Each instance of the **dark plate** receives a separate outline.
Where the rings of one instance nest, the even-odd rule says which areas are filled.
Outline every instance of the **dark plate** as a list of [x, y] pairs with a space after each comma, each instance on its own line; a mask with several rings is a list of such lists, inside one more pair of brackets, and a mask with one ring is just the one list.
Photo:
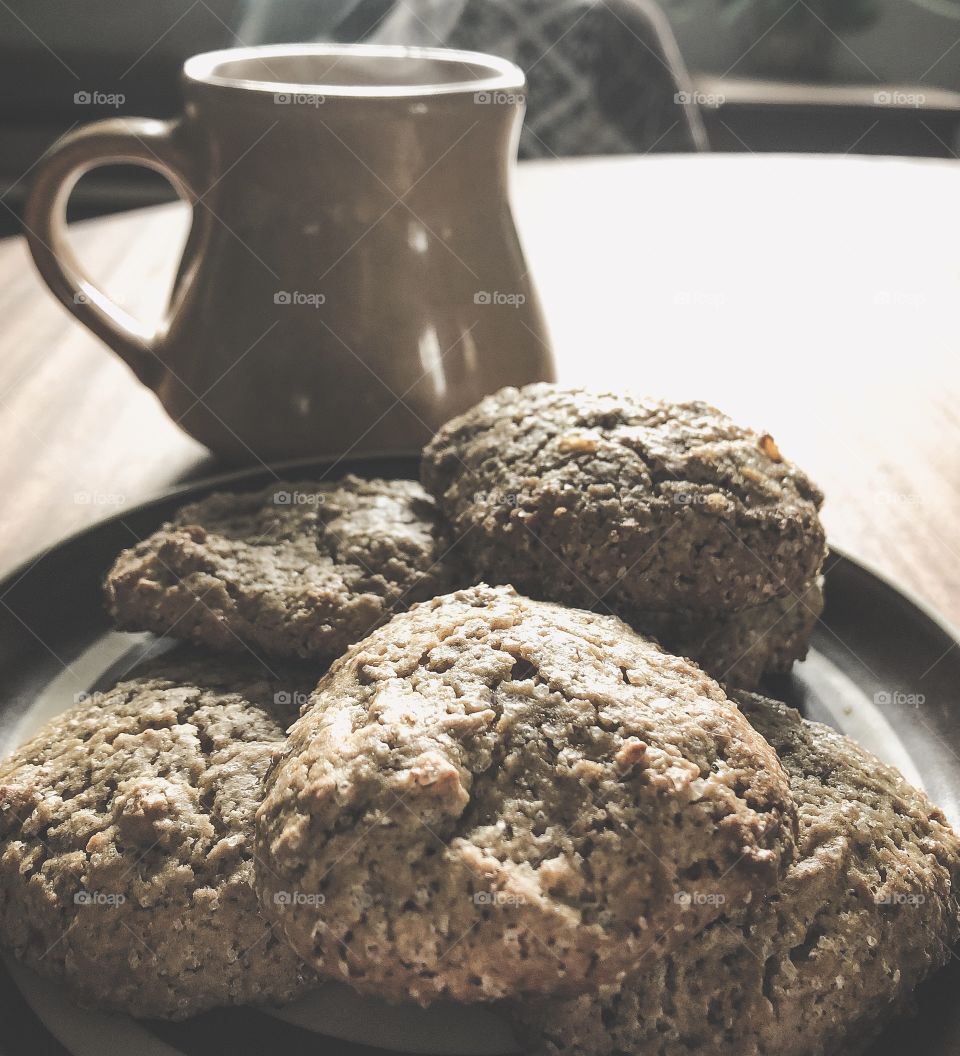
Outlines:
[[[834, 552], [827, 561], [827, 608], [815, 634], [810, 657], [789, 676], [770, 681], [765, 691], [852, 735], [922, 785], [956, 825], [960, 817], [960, 649], [954, 632], [928, 610], [853, 560]], [[77, 693], [97, 688], [157, 645], [149, 636], [111, 634], [101, 601], [100, 583], [117, 553], [159, 527], [180, 505], [218, 488], [253, 489], [276, 479], [318, 478], [348, 473], [396, 478], [417, 475], [416, 457], [389, 457], [291, 463], [269, 470], [246, 471], [193, 484], [92, 526], [18, 569], [0, 585], [0, 753], [47, 714], [70, 705]], [[290, 1056], [322, 1053], [355, 1056], [378, 1051], [491, 1054], [510, 1050], [509, 1036], [502, 1024], [484, 1010], [391, 1008], [338, 987], [277, 1014], [251, 1009], [221, 1010], [179, 1024], [143, 1023], [78, 1010], [52, 985], [9, 963], [0, 966], [0, 1007], [3, 1011], [0, 1053], [11, 1056], [126, 1051], [142, 1056], [155, 1054], [275, 1051]], [[929, 1056], [953, 1056], [960, 1051], [960, 1004], [954, 1000], [960, 978], [955, 961], [921, 991], [919, 1017], [893, 1025], [871, 1054], [889, 1056], [911, 1049]]]

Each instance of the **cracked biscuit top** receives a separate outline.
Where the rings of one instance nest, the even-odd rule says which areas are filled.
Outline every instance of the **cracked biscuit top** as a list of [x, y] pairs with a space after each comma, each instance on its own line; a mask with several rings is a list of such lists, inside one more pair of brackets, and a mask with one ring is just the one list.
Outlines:
[[[750, 899], [773, 885], [792, 854], [794, 819], [787, 783], [774, 753], [712, 679], [686, 660], [671, 656], [612, 617], [531, 601], [505, 587], [479, 586], [416, 605], [350, 649], [321, 681], [268, 777], [257, 821], [257, 886], [266, 912], [278, 919], [295, 949], [320, 971], [387, 998], [486, 1000], [520, 992], [575, 993], [616, 979], [646, 958], [653, 959], [721, 913], [724, 902]], [[691, 902], [686, 896], [693, 887], [712, 896]]]
[[0, 763], [0, 943], [38, 972], [66, 983], [80, 1003], [141, 1016], [181, 1018], [214, 1006], [292, 1000], [311, 980], [283, 938], [261, 914], [252, 885], [252, 824], [265, 770], [296, 711], [295, 703], [305, 687], [286, 680], [276, 681], [250, 662], [197, 659], [160, 660], [143, 675], [125, 680], [51, 719], [33, 738]]
[[423, 453], [422, 480], [448, 518], [476, 574], [488, 581], [510, 583], [533, 596], [620, 612], [626, 607], [722, 611], [748, 607], [800, 590], [816, 576], [824, 555], [825, 538], [818, 514], [823, 495], [801, 470], [783, 458], [771, 436], [744, 429], [704, 402], [673, 403], [535, 384], [519, 389], [505, 388], [442, 427]]
[[255, 492], [214, 494], [179, 510], [173, 521], [118, 557], [106, 580], [108, 606], [119, 629], [166, 634], [232, 653], [251, 649], [268, 657], [333, 658], [400, 608], [454, 587], [453, 570], [434, 503], [416, 482], [405, 480], [369, 480], [348, 476], [337, 482], [279, 482]]
[[514, 1005], [514, 1020], [527, 1050], [544, 1056], [620, 1056], [624, 1053], [665, 1056], [696, 1052], [718, 1056], [815, 1056], [864, 1050], [894, 1013], [909, 1010], [913, 991], [924, 978], [948, 961], [959, 934], [960, 842], [940, 810], [896, 771], [830, 727], [802, 719], [791, 707], [758, 696], [737, 693], [737, 701], [756, 730], [775, 748], [789, 777], [801, 824], [797, 853], [777, 890], [737, 907], [686, 943], [616, 987], [566, 1001], [523, 1001]]

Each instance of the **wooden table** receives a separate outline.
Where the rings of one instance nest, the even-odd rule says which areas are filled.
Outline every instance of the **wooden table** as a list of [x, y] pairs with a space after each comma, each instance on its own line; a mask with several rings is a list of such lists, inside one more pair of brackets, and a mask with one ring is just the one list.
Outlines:
[[[534, 163], [520, 166], [515, 192], [517, 217], [553, 334], [559, 374], [562, 381], [682, 398], [703, 397], [744, 422], [773, 432], [782, 450], [816, 477], [828, 494], [825, 518], [832, 541], [893, 577], [960, 624], [960, 211], [957, 207], [960, 168], [954, 162], [843, 157], [710, 155]], [[0, 516], [0, 567], [3, 571], [84, 524], [155, 494], [180, 479], [215, 468], [200, 447], [180, 433], [119, 361], [65, 314], [36, 278], [22, 239], [0, 241]], [[172, 205], [76, 225], [76, 248], [94, 276], [135, 314], [160, 313], [188, 218], [185, 206]]]

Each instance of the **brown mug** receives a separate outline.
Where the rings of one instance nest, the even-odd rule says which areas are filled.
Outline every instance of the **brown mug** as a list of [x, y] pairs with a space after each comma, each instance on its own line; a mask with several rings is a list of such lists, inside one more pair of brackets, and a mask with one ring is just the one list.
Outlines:
[[[173, 122], [119, 117], [82, 127], [62, 138], [40, 162], [24, 213], [27, 236], [36, 266], [53, 292], [74, 315], [123, 358], [185, 431], [230, 461], [418, 447], [441, 423], [501, 386], [553, 378], [546, 328], [510, 213], [509, 184], [524, 106], [524, 74], [510, 62], [478, 53], [379, 46], [281, 45], [213, 52], [188, 59], [183, 69], [184, 114]], [[192, 207], [192, 222], [164, 321], [154, 330], [130, 317], [88, 279], [66, 243], [65, 205], [77, 178], [93, 167], [117, 163], [135, 163], [160, 171]]]

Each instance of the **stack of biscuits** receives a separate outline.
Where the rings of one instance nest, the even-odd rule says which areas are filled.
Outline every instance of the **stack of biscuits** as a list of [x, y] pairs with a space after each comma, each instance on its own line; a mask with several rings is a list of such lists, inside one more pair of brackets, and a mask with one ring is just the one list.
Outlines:
[[509, 1017], [526, 1052], [578, 1056], [798, 1056], [864, 1047], [948, 958], [960, 930], [960, 843], [940, 811], [898, 773], [843, 736], [752, 690], [802, 657], [823, 606], [821, 492], [774, 444], [702, 403], [675, 404], [537, 385], [499, 392], [441, 429], [423, 453], [422, 480], [279, 481], [261, 491], [216, 494], [183, 508], [172, 521], [116, 559], [105, 586], [115, 626], [187, 642], [54, 719], [0, 764], [0, 942], [36, 971], [62, 981], [80, 1003], [146, 1017], [183, 1018], [215, 1006], [286, 1002], [331, 978], [390, 1001], [490, 1003]]

